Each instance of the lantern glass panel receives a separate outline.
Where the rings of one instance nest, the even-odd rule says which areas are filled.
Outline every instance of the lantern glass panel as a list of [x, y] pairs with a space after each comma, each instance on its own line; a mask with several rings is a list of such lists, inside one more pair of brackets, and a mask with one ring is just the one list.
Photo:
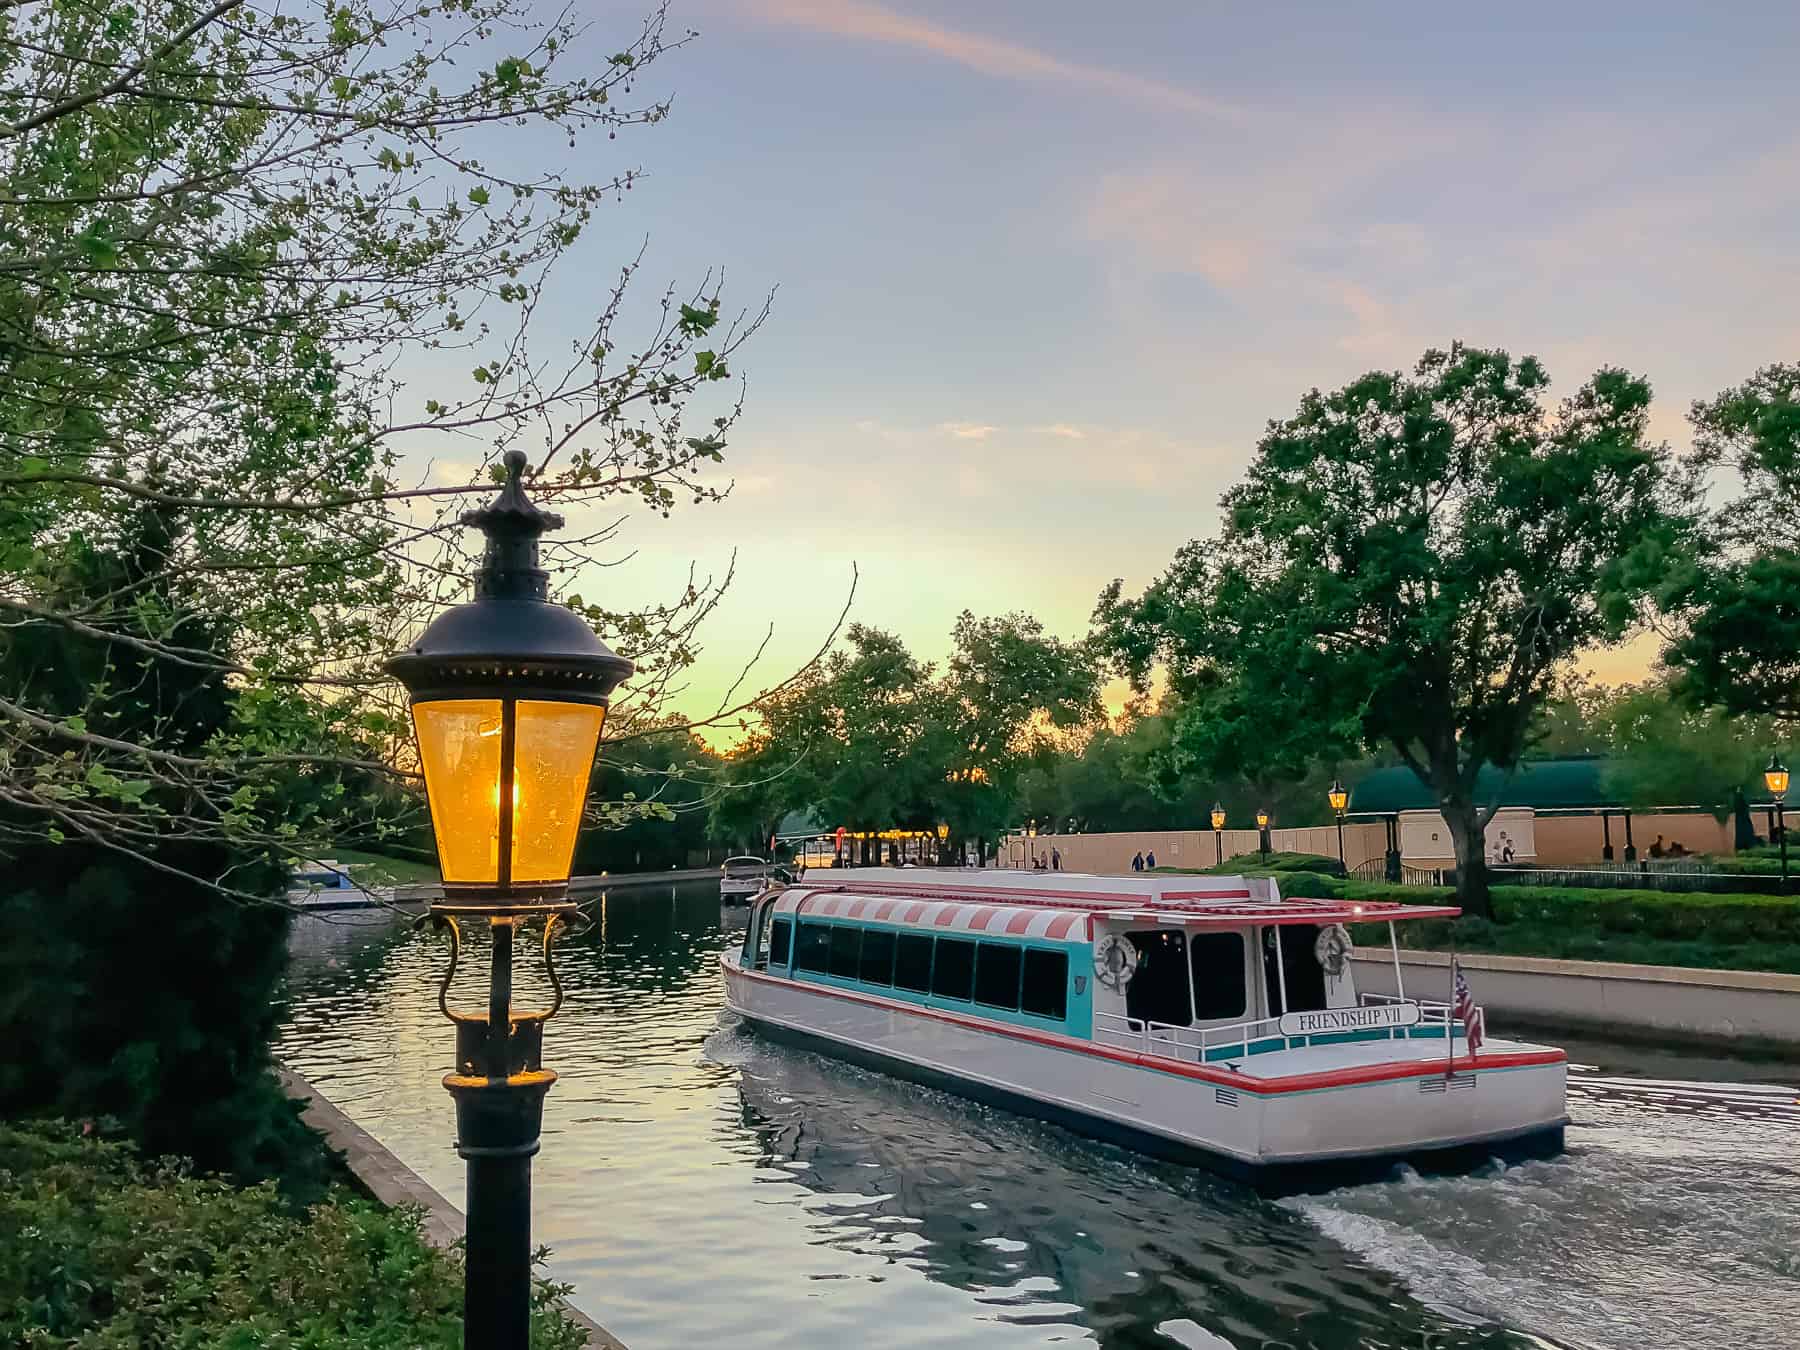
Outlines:
[[515, 882], [556, 882], [568, 877], [605, 710], [595, 705], [521, 700], [516, 705], [512, 878]]
[[502, 735], [502, 702], [497, 698], [416, 703], [413, 711], [443, 879], [453, 883], [494, 883], [498, 880], [499, 799]]
[[1789, 788], [1789, 773], [1784, 768], [1767, 771], [1764, 776], [1766, 784], [1770, 792], [1777, 797], [1784, 796]]

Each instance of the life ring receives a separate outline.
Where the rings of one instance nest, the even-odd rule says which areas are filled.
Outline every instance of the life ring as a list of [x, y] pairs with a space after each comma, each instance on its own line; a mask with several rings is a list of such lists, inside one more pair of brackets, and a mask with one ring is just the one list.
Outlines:
[[1137, 950], [1122, 934], [1111, 934], [1102, 939], [1094, 949], [1095, 980], [1102, 986], [1116, 993], [1122, 993], [1133, 978], [1138, 962]]
[[1321, 928], [1315, 941], [1314, 955], [1323, 971], [1332, 979], [1337, 979], [1343, 974], [1352, 945], [1347, 929], [1341, 924], [1331, 924]]

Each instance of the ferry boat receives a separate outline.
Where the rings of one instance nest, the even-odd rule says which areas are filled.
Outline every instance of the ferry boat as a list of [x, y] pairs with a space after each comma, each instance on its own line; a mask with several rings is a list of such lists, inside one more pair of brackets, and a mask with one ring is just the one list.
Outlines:
[[[1452, 1006], [1405, 991], [1393, 924], [1460, 913], [1449, 907], [1283, 898], [1274, 879], [1198, 876], [1124, 877], [1029, 873], [940, 874], [902, 869], [854, 869], [766, 892], [754, 902], [741, 947], [723, 955], [728, 1007], [758, 1032], [1180, 1161], [1204, 1164], [1277, 1192], [1388, 1174], [1401, 1160], [1438, 1170], [1561, 1152], [1565, 1123], [1566, 1054], [1557, 1047], [1487, 1038], [1473, 1054]], [[1348, 923], [1388, 923], [1399, 994], [1358, 993], [1349, 957]]]
[[765, 859], [749, 855], [728, 857], [721, 866], [720, 896], [724, 902], [746, 902], [762, 890], [772, 876], [771, 864]]

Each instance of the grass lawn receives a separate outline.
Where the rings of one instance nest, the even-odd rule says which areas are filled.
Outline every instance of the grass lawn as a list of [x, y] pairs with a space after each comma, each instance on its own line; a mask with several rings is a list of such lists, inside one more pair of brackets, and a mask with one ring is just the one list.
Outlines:
[[347, 849], [337, 849], [334, 854], [336, 860], [348, 870], [353, 880], [365, 885], [375, 886], [421, 884], [435, 884], [441, 880], [437, 864]]

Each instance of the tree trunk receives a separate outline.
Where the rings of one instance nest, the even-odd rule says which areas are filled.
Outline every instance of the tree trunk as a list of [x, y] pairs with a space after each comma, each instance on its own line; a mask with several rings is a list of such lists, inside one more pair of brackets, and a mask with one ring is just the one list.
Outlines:
[[1472, 801], [1446, 800], [1442, 805], [1442, 813], [1452, 836], [1457, 868], [1457, 900], [1466, 915], [1492, 919], [1492, 907], [1488, 881], [1483, 813]]

